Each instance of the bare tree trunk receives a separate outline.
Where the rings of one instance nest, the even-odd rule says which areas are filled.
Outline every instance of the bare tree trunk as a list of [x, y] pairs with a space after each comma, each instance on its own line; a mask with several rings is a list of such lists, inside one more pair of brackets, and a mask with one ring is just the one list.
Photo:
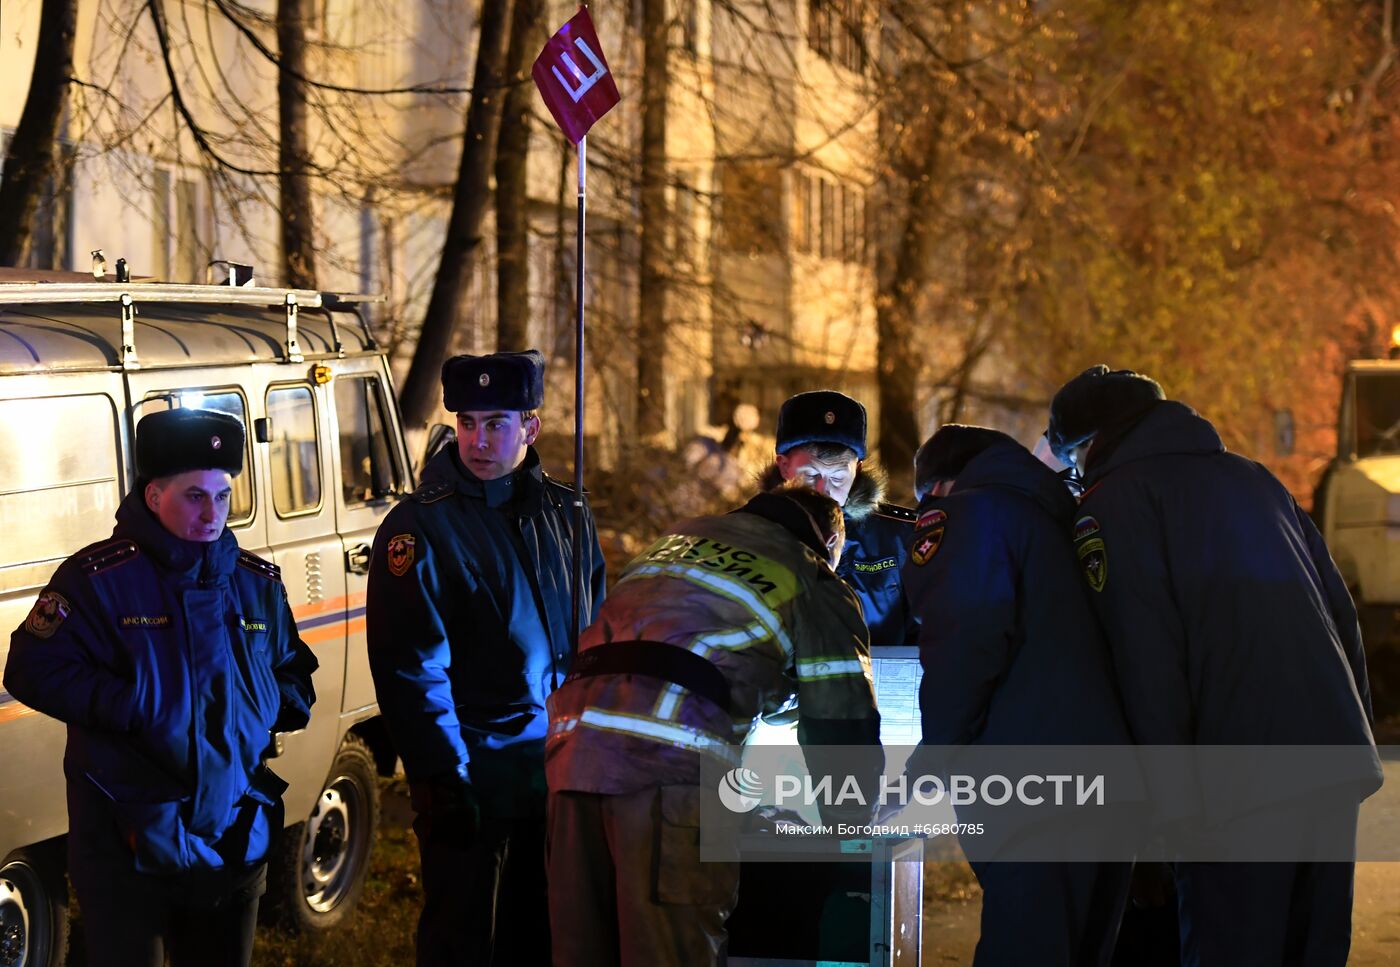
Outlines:
[[43, 0], [35, 61], [27, 98], [18, 126], [6, 152], [0, 190], [0, 265], [17, 265], [28, 256], [35, 214], [41, 195], [57, 173], [57, 141], [60, 123], [67, 99], [68, 80], [72, 74], [78, 0]]
[[462, 296], [468, 286], [472, 264], [482, 243], [481, 224], [490, 197], [489, 180], [501, 117], [507, 29], [511, 5], [509, 0], [487, 0], [482, 5], [473, 92], [466, 117], [466, 131], [448, 226], [437, 275], [411, 365], [401, 392], [401, 408], [408, 428], [424, 427], [440, 401], [440, 371], [450, 348], [452, 335], [461, 313]]
[[495, 162], [496, 186], [497, 292], [497, 347], [503, 350], [520, 350], [528, 347], [529, 336], [529, 227], [528, 166], [531, 110], [535, 89], [530, 80], [531, 53], [539, 47], [538, 27], [543, 17], [543, 0], [516, 0], [512, 18], [508, 57], [508, 77], [513, 86], [506, 95]]
[[667, 60], [668, 30], [665, 0], [642, 0], [642, 22], [644, 49], [642, 108], [642, 160], [640, 202], [640, 250], [637, 386], [637, 432], [641, 441], [653, 443], [666, 432], [665, 360], [667, 343], [666, 292], [667, 251], [666, 160], [668, 81]]
[[315, 253], [315, 220], [312, 196], [306, 83], [300, 79], [308, 76], [306, 30], [311, 10], [311, 0], [278, 0], [276, 22], [279, 51], [278, 69], [279, 119], [279, 186], [284, 279], [290, 288], [317, 289]]
[[881, 258], [885, 261], [877, 294], [877, 367], [880, 405], [879, 426], [879, 451], [882, 464], [890, 469], [897, 484], [908, 479], [919, 440], [917, 409], [918, 366], [910, 363], [919, 357], [914, 350], [914, 328], [933, 269], [932, 249], [938, 197], [937, 178], [942, 157], [936, 139], [940, 125], [931, 119], [922, 163], [908, 182], [903, 224], [895, 251], [882, 250]]

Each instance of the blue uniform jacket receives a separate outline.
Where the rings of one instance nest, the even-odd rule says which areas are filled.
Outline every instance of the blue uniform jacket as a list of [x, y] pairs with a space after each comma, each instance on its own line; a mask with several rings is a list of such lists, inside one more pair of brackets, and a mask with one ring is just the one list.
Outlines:
[[[1089, 471], [1074, 533], [1079, 562], [1110, 644], [1133, 739], [1143, 745], [1371, 745], [1369, 687], [1355, 607], [1318, 531], [1281, 483], [1260, 464], [1227, 452], [1211, 424], [1177, 401], [1157, 403], [1110, 451], [1089, 452]], [[1291, 780], [1297, 795], [1350, 778], [1368, 791], [1379, 786], [1381, 772], [1372, 748], [1369, 767], [1350, 777], [1301, 774]], [[1234, 805], [1242, 810], [1268, 785], [1243, 771], [1233, 778], [1238, 787]], [[1342, 767], [1353, 770], [1368, 759], [1364, 752]]]
[[[463, 467], [454, 448], [447, 448], [431, 458], [418, 490], [388, 514], [377, 532], [369, 576], [367, 622], [370, 662], [379, 702], [410, 780], [425, 780], [458, 770], [480, 752], [526, 748], [541, 764], [548, 721], [544, 705], [557, 677], [561, 683], [571, 663], [572, 487], [545, 477], [533, 447], [521, 468], [504, 479], [482, 482]], [[583, 575], [587, 585], [580, 628], [588, 626], [605, 593], [604, 563], [590, 510], [584, 508]], [[483, 778], [473, 766], [473, 779], [480, 787]]]
[[1068, 534], [1076, 504], [1059, 478], [1017, 443], [994, 444], [971, 460], [945, 498], [929, 497], [920, 504], [911, 558], [904, 568], [905, 588], [920, 622], [919, 645], [924, 674], [919, 697], [926, 745], [1116, 745], [1130, 742], [1113, 680], [1108, 649], [1090, 606]]
[[168, 533], [146, 507], [139, 488], [122, 500], [112, 538], [79, 551], [60, 566], [26, 621], [12, 636], [4, 684], [18, 700], [69, 725], [66, 757], [71, 851], [77, 876], [99, 874], [84, 867], [111, 853], [114, 842], [132, 851], [137, 871], [163, 873], [242, 866], [263, 860], [281, 815], [280, 796], [286, 784], [261, 763], [274, 731], [304, 727], [314, 700], [311, 676], [318, 662], [298, 635], [277, 567], [241, 550], [231, 530], [212, 543], [187, 542]]
[[917, 625], [901, 581], [901, 569], [906, 561], [913, 530], [914, 514], [905, 508], [885, 503], [878, 503], [862, 516], [852, 516], [848, 503], [846, 518], [846, 542], [836, 572], [856, 593], [869, 629], [872, 646], [911, 645], [916, 641]]
[[[883, 469], [872, 460], [860, 465], [843, 509], [846, 541], [836, 572], [857, 595], [869, 631], [871, 647], [913, 645], [917, 639], [917, 625], [901, 583], [901, 569], [907, 557], [915, 515], [908, 508], [884, 502], [888, 479]], [[762, 490], [774, 490], [784, 482], [776, 463], [763, 470], [759, 482]]]

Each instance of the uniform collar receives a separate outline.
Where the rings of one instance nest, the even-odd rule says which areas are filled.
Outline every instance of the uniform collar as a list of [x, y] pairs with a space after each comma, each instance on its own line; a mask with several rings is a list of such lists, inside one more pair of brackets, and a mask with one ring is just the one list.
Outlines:
[[112, 536], [132, 540], [163, 569], [202, 583], [213, 583], [227, 577], [232, 571], [238, 557], [238, 546], [236, 536], [226, 527], [218, 539], [212, 542], [197, 542], [181, 539], [168, 532], [144, 502], [144, 485], [139, 485], [122, 500], [116, 514], [117, 523]]
[[811, 549], [822, 560], [829, 560], [829, 551], [821, 542], [816, 532], [811, 518], [797, 503], [774, 493], [760, 492], [741, 508], [731, 512], [755, 515], [782, 526], [790, 535]]
[[463, 465], [455, 447], [446, 447], [431, 459], [423, 474], [424, 482], [439, 481], [451, 483], [455, 490], [468, 496], [485, 501], [489, 507], [498, 508], [514, 503], [527, 513], [542, 503], [543, 485], [543, 472], [541, 462], [535, 449], [532, 445], [527, 450], [524, 461], [514, 472], [498, 480], [482, 481]]

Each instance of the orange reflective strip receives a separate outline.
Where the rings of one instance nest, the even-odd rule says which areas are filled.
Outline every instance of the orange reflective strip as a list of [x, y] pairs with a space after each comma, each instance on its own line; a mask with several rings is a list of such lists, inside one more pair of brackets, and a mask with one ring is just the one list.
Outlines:
[[319, 627], [301, 635], [302, 641], [309, 645], [344, 637], [346, 627], [344, 622], [333, 622]]
[[346, 596], [339, 597], [293, 607], [293, 616], [298, 620], [328, 613], [337, 610], [341, 610], [346, 608], [349, 600]]
[[293, 607], [293, 616], [298, 619], [313, 617], [339, 609], [347, 609], [361, 606], [365, 604], [367, 599], [367, 593], [362, 591], [348, 595]]

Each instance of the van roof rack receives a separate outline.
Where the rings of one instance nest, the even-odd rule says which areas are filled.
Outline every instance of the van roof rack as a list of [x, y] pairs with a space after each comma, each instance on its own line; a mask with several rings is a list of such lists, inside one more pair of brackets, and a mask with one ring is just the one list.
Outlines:
[[[284, 308], [286, 313], [286, 331], [283, 345], [286, 362], [302, 362], [304, 358], [298, 334], [298, 315], [301, 308], [324, 309], [342, 308], [356, 313], [371, 345], [375, 342], [366, 321], [357, 309], [357, 305], [385, 301], [383, 295], [322, 293], [314, 290], [280, 288], [134, 282], [122, 283], [99, 281], [3, 281], [13, 270], [0, 275], [0, 305], [51, 304], [56, 303], [115, 304], [120, 306], [121, 324], [121, 364], [123, 369], [134, 370], [141, 368], [135, 341], [135, 313], [138, 304], [174, 304], [231, 307]], [[333, 317], [330, 323], [335, 352], [344, 354]]]
[[63, 302], [76, 303], [121, 302], [124, 295], [136, 302], [247, 306], [285, 306], [290, 295], [301, 307], [316, 308], [322, 307], [322, 294], [316, 291], [265, 287], [242, 287], [153, 283], [78, 282], [70, 283], [26, 282], [0, 282], [0, 302], [11, 304]]

